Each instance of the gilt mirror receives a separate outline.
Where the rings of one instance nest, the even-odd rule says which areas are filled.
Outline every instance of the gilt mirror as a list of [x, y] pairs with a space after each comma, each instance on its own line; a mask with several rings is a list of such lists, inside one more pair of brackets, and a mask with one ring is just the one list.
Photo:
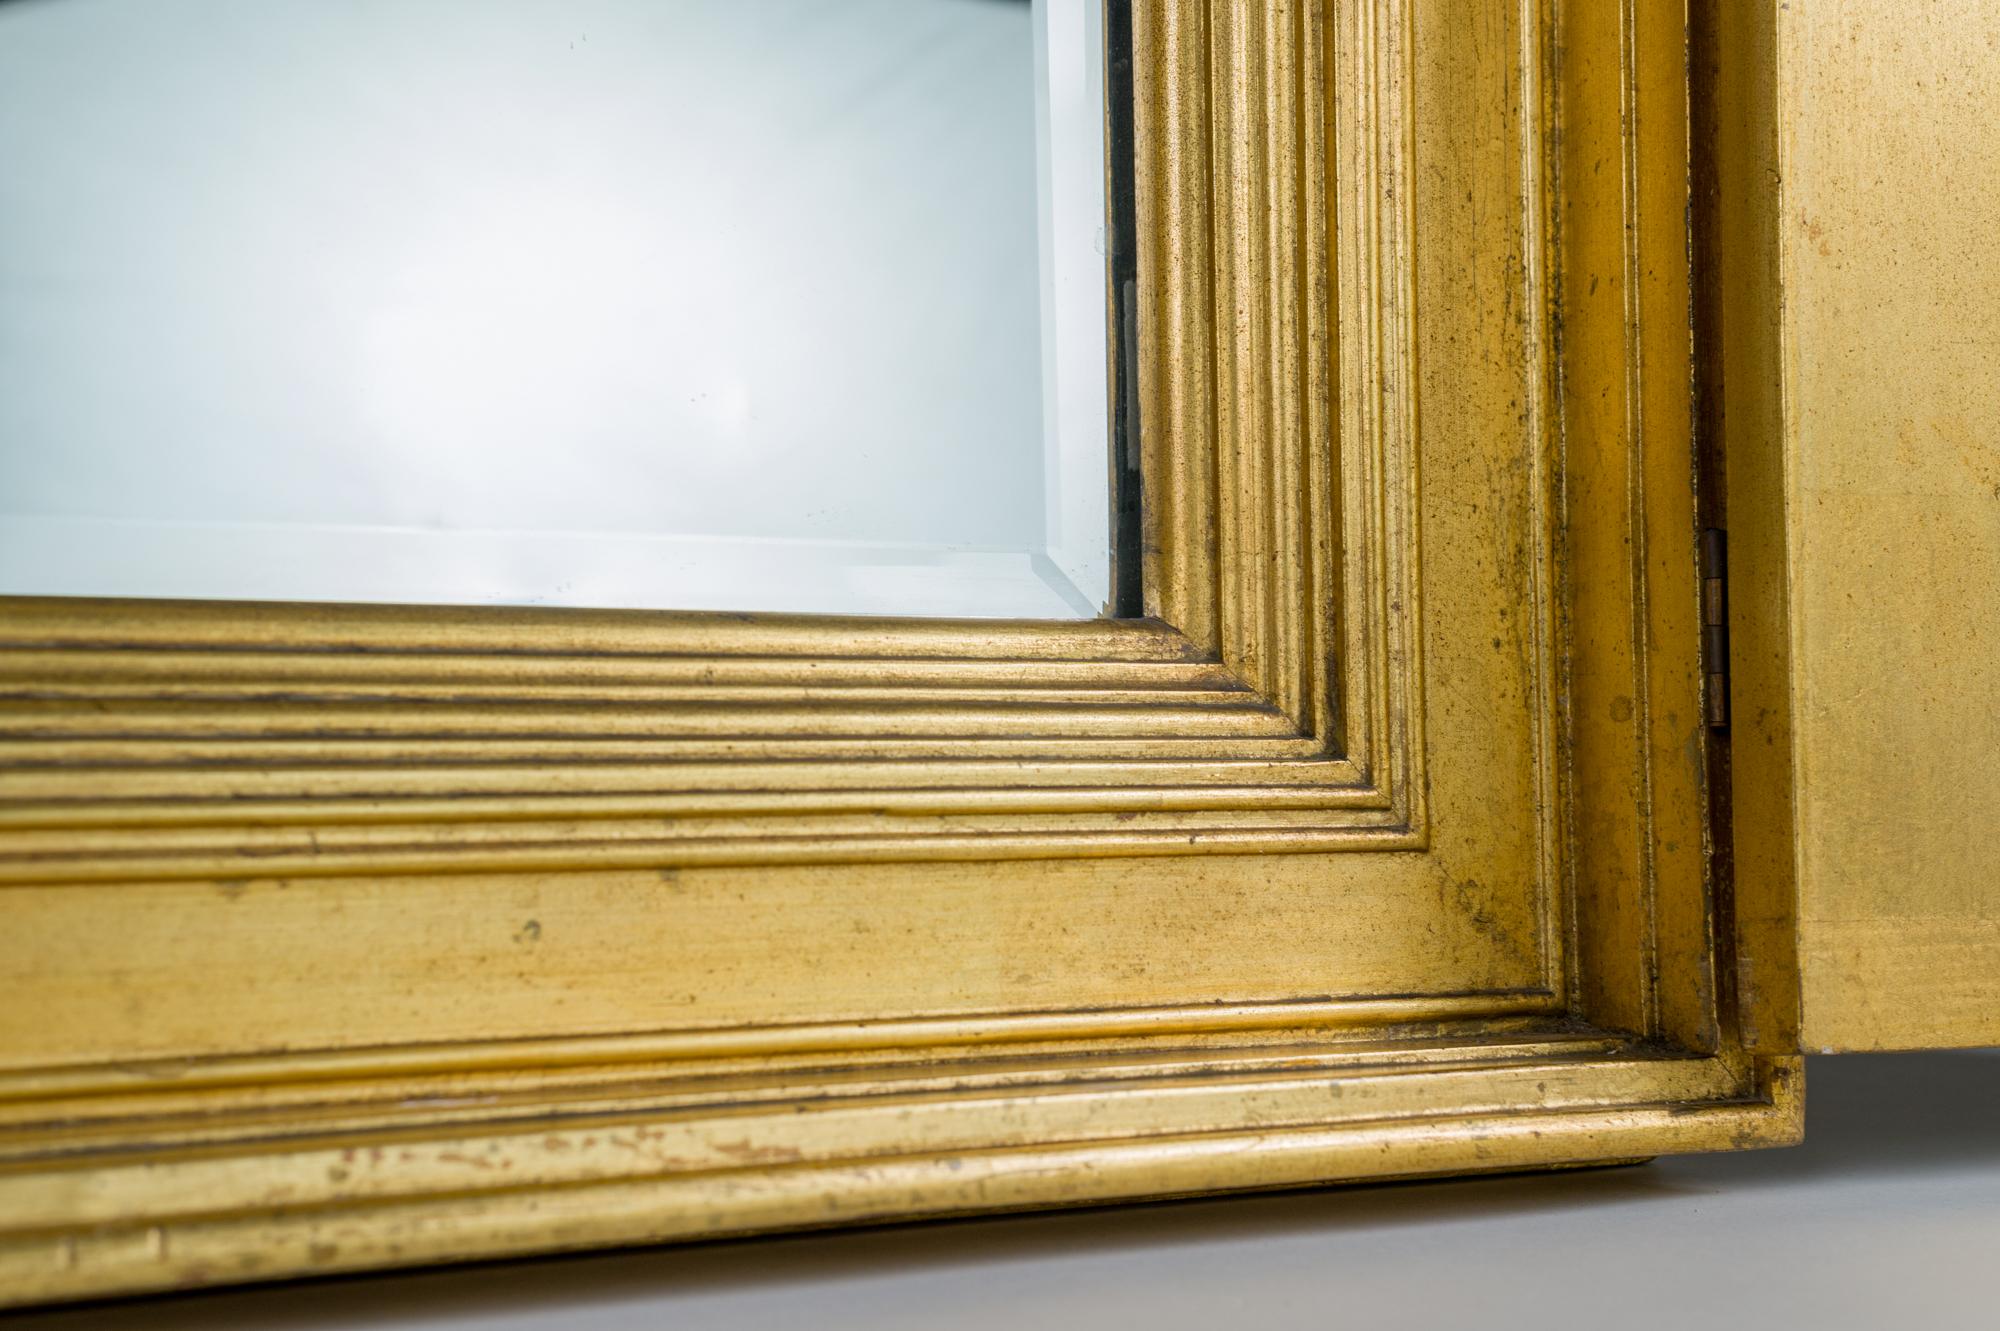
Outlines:
[[0, 14], [0, 593], [1074, 619], [1118, 612], [1116, 514], [1138, 472], [1112, 466], [1116, 245], [1102, 8], [1085, 0], [761, 0], [727, 4], [615, 0], [238, 1], [31, 0]]

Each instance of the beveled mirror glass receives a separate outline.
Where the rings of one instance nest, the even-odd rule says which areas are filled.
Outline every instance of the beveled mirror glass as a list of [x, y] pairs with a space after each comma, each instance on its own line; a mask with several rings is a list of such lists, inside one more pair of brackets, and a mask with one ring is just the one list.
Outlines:
[[1104, 23], [1093, 0], [29, 0], [0, 11], [0, 593], [1072, 618], [1102, 614], [1112, 598]]

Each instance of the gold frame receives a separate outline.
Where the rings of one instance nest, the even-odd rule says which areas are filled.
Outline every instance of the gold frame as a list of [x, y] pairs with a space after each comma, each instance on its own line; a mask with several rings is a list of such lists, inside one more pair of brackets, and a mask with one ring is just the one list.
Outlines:
[[[1057, 862], [1073, 882], [1110, 881], [1122, 860], [1194, 876], [1204, 856], [1424, 853], [1430, 844], [1418, 464], [1415, 95], [1418, 28], [1446, 11], [1431, 0], [1137, 0], [1135, 21], [1146, 619], [1085, 624], [991, 624], [730, 616], [12, 600], [0, 625], [0, 890], [73, 956], [0, 951], [0, 974], [32, 999], [9, 1032], [50, 1049], [152, 1018], [148, 985], [199, 990], [202, 947], [250, 896], [265, 913], [229, 947], [280, 946], [331, 1001], [345, 977], [280, 902], [295, 882], [419, 885], [392, 945], [436, 971], [407, 1001], [479, 1009], [493, 991], [454, 988], [463, 924], [490, 902], [530, 902], [551, 876], [644, 871], [670, 892], [683, 870], [879, 865], [890, 893], [920, 870], [1002, 891], [1027, 862]], [[1796, 1063], [1742, 1052], [1728, 977], [1731, 903], [1709, 874], [1695, 584], [1688, 309], [1686, 12], [1669, 3], [1519, 4], [1521, 247], [1531, 379], [1520, 411], [1537, 443], [1536, 550], [1522, 559], [1533, 687], [1539, 912], [1522, 930], [1540, 979], [1524, 986], [1186, 1003], [1162, 982], [1158, 1003], [675, 1027], [651, 1016], [623, 1034], [521, 1035], [504, 1006], [458, 1014], [459, 1038], [370, 1048], [264, 1031], [241, 1053], [27, 1060], [0, 1069], [0, 1302], [34, 1301], [664, 1238], [1372, 1177], [1536, 1167], [1790, 1141], [1799, 1131]], [[140, 934], [169, 948], [150, 967], [85, 965], [96, 911], [155, 911]], [[631, 906], [605, 894], [602, 930], [574, 944], [611, 960]], [[744, 938], [813, 902], [809, 892], [745, 911]], [[1169, 942], [1169, 925], [1122, 920], [1122, 956]], [[766, 988], [786, 982], [784, 961], [743, 965]], [[508, 917], [518, 945], [541, 943], [540, 919]], [[152, 906], [109, 895], [136, 882], [159, 893]]]

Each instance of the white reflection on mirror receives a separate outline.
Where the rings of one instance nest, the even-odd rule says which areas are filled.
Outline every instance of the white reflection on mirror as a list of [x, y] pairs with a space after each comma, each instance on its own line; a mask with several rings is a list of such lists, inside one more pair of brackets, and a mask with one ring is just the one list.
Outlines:
[[1095, 616], [1110, 596], [1102, 25], [1093, 0], [0, 0], [0, 593], [1054, 617]]

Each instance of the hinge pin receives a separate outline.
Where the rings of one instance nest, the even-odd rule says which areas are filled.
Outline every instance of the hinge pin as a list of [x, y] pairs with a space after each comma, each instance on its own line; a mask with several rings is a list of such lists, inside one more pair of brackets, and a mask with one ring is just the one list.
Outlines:
[[1705, 680], [1705, 709], [1707, 725], [1714, 730], [1727, 730], [1729, 723], [1729, 695], [1730, 677], [1727, 617], [1727, 551], [1725, 530], [1710, 528], [1701, 532], [1700, 555], [1702, 586], [1702, 649]]

